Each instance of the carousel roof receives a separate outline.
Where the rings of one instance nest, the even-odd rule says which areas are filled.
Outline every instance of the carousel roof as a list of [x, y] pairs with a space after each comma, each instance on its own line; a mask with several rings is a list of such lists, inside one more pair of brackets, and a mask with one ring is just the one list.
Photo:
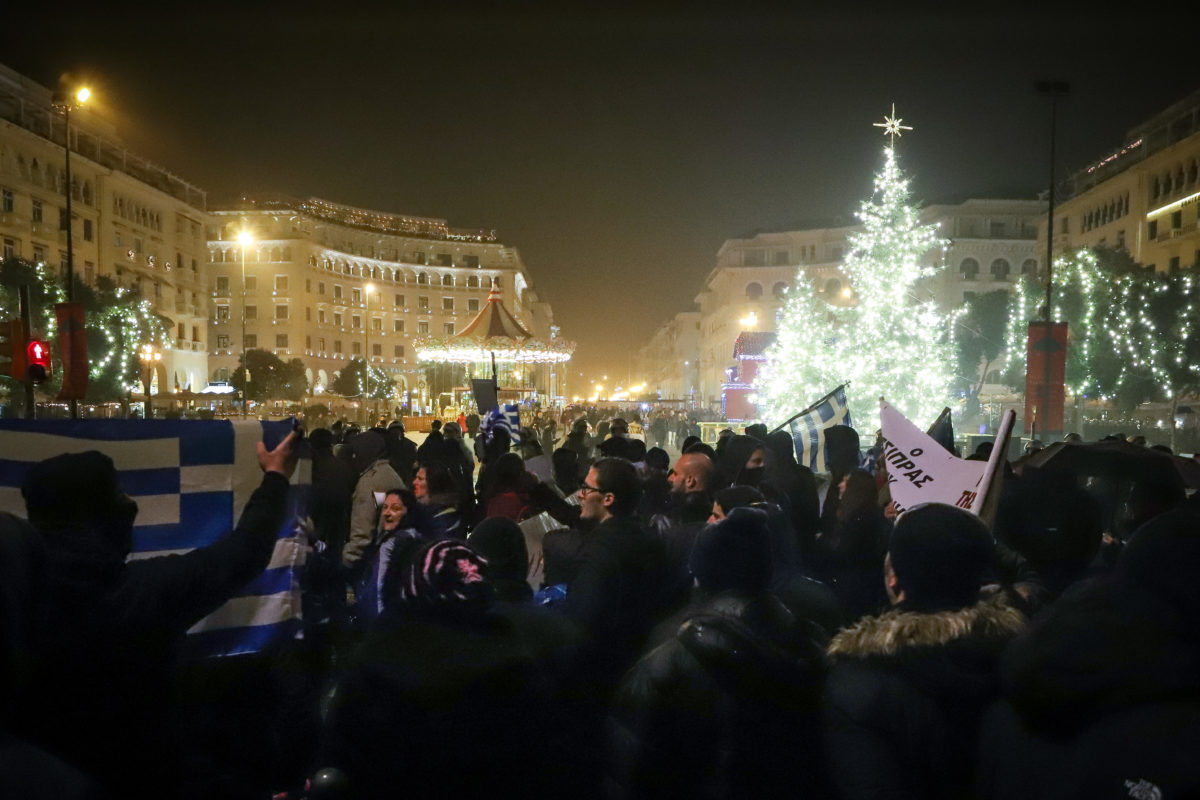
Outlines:
[[575, 348], [575, 343], [559, 339], [547, 341], [535, 338], [505, 306], [499, 289], [491, 288], [486, 305], [473, 320], [459, 333], [446, 338], [422, 337], [415, 341], [418, 361], [470, 363], [489, 360], [494, 356], [497, 362], [551, 363], [569, 360]]

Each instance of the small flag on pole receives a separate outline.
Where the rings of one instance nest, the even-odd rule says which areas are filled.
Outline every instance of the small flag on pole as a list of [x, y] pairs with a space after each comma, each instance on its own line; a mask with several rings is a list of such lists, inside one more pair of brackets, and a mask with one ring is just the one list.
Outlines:
[[495, 430], [503, 429], [507, 432], [512, 443], [517, 445], [521, 444], [519, 409], [518, 405], [508, 404], [489, 411], [480, 425], [486, 438], [490, 438]]
[[794, 441], [798, 462], [807, 466], [815, 472], [829, 472], [825, 433], [829, 428], [840, 425], [853, 427], [843, 385], [836, 389], [804, 413], [792, 419], [788, 423]]

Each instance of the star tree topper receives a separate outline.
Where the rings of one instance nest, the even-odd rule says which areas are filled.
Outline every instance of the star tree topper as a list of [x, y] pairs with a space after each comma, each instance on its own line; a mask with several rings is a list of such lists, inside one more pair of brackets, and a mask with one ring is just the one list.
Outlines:
[[902, 119], [896, 117], [895, 106], [893, 102], [891, 116], [885, 115], [883, 123], [874, 123], [873, 126], [883, 128], [883, 134], [891, 136], [891, 147], [894, 149], [895, 138], [902, 136], [902, 131], [906, 130], [911, 131], [913, 127], [901, 125]]

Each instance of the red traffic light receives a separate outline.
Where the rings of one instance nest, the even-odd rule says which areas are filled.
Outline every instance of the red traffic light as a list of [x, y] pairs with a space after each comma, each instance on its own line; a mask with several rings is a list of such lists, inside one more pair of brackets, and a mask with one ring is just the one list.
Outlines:
[[28, 342], [26, 349], [28, 378], [36, 383], [44, 380], [50, 375], [52, 370], [50, 349], [47, 343], [41, 340], [33, 339]]

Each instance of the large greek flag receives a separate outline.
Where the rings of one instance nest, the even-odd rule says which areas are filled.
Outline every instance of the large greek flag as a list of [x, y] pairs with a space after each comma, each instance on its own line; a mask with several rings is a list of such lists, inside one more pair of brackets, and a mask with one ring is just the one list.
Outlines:
[[807, 466], [815, 472], [829, 472], [824, 431], [834, 426], [841, 425], [853, 427], [843, 385], [836, 389], [806, 413], [790, 421], [789, 425], [794, 441], [798, 462]]
[[[25, 518], [25, 505], [20, 491], [27, 469], [41, 460], [64, 453], [98, 450], [113, 458], [124, 491], [136, 500], [139, 508], [134, 526], [132, 559], [183, 553], [210, 544], [231, 530], [262, 475], [256, 456], [256, 443], [262, 441], [271, 449], [291, 430], [292, 421], [50, 420], [0, 420], [0, 509]], [[297, 532], [297, 523], [307, 516], [312, 461], [302, 457], [290, 484], [288, 513], [267, 569], [232, 599], [189, 631], [188, 648], [193, 655], [230, 655], [257, 651], [276, 637], [294, 635], [300, 627], [299, 573], [307, 552], [303, 534]]]
[[521, 429], [519, 413], [519, 407], [514, 404], [501, 406], [488, 412], [483, 421], [481, 426], [486, 435], [490, 437], [492, 430], [503, 429], [509, 434], [510, 439], [515, 446], [521, 444]]

